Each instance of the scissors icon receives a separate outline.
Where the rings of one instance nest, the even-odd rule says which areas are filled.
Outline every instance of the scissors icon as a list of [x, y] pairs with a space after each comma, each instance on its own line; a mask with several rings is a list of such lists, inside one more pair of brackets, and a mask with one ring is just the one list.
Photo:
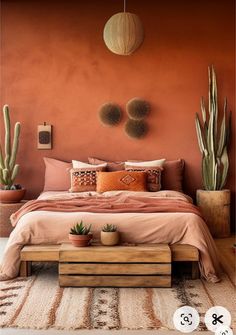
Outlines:
[[217, 316], [218, 315], [214, 313], [212, 316], [213, 320], [212, 323], [213, 325], [217, 325], [217, 322], [221, 323], [222, 325], [223, 323], [223, 321], [221, 320], [223, 317], [223, 315]]

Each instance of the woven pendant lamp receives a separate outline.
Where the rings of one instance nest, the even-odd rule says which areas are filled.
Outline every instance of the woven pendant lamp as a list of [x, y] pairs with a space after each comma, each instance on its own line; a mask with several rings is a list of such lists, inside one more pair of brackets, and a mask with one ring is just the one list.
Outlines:
[[131, 14], [133, 13], [126, 12], [126, 4], [124, 0], [124, 12], [117, 13], [110, 18], [105, 25], [103, 35], [104, 41], [108, 49], [112, 52], [119, 55], [129, 55], [133, 53], [142, 43], [144, 38], [144, 32], [142, 24], [139, 18], [136, 14]]

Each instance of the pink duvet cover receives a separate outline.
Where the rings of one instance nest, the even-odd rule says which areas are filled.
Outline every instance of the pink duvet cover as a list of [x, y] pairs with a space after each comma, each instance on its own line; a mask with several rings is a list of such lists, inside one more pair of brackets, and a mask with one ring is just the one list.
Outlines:
[[[191, 213], [103, 213], [79, 212], [32, 211], [22, 216], [19, 220], [8, 241], [1, 266], [0, 280], [4, 280], [18, 276], [20, 261], [20, 251], [23, 246], [27, 244], [59, 244], [68, 240], [68, 234], [70, 227], [81, 220], [88, 224], [92, 224], [92, 228], [95, 239], [99, 239], [99, 233], [103, 225], [107, 223], [111, 223], [116, 225], [121, 233], [123, 242], [136, 243], [167, 243], [171, 244], [176, 243], [193, 245], [199, 249], [200, 255], [200, 270], [203, 277], [207, 280], [213, 282], [217, 282], [219, 277], [219, 267], [216, 248], [213, 240], [205, 223], [202, 218], [195, 214]], [[169, 198], [178, 199], [184, 202], [191, 202], [190, 198], [183, 194], [175, 191], [145, 192], [111, 191], [99, 195], [94, 192], [89, 193], [85, 192], [79, 195], [85, 197], [95, 195], [102, 198], [120, 194], [125, 198], [132, 196], [147, 198]], [[43, 200], [52, 199], [66, 199], [78, 196], [77, 193], [59, 192], [45, 192], [40, 195], [39, 199]]]

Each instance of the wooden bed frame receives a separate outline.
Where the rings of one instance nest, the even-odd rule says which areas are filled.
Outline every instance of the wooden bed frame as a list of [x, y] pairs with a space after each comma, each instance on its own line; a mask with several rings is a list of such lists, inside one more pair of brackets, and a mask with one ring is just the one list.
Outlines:
[[[31, 276], [31, 262], [48, 262], [52, 261], [55, 262], [59, 262], [59, 252], [61, 245], [25, 245], [21, 251], [21, 257], [20, 276], [24, 277], [25, 276]], [[199, 257], [199, 252], [197, 248], [189, 245], [177, 244], [172, 245], [168, 245], [171, 251], [171, 263], [176, 262], [191, 262], [192, 264], [191, 272], [193, 280], [199, 278], [199, 269], [198, 265]]]

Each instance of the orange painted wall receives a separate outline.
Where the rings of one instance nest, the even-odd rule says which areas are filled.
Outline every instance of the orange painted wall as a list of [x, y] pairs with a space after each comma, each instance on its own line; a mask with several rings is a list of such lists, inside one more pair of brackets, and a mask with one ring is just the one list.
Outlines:
[[[199, 110], [199, 103], [201, 95], [207, 97], [208, 90], [207, 65], [213, 63], [217, 73], [221, 105], [224, 96], [228, 97], [229, 104], [235, 122], [234, 39], [234, 0], [207, 0], [193, 1], [177, 0], [158, 1], [128, 0], [128, 10], [139, 14], [145, 29], [145, 40], [141, 48], [131, 56], [124, 57], [113, 54], [105, 47], [102, 36], [104, 24], [110, 16], [122, 9], [122, 1], [115, 0], [63, 1], [38, 1], [4, 0], [2, 4], [2, 46], [1, 61], [2, 67], [1, 104], [8, 103], [11, 108], [13, 121], [22, 121], [22, 135], [19, 156], [21, 171], [18, 179], [28, 190], [27, 197], [35, 197], [42, 189], [44, 174], [43, 155], [67, 160], [74, 159], [85, 160], [90, 155], [111, 159], [153, 159], [165, 157], [171, 159], [182, 157], [186, 162], [185, 184], [187, 192], [193, 195], [196, 189], [202, 186], [200, 170], [201, 160], [195, 132], [194, 116]], [[120, 127], [108, 129], [102, 126], [97, 117], [97, 111], [100, 105], [108, 101], [113, 101], [124, 107], [126, 102], [136, 96], [142, 97], [151, 102], [152, 111], [148, 121], [151, 130], [144, 140], [130, 140], [123, 132], [124, 118]], [[53, 151], [39, 151], [36, 147], [36, 133], [37, 125], [46, 121], [54, 126]], [[230, 170], [228, 186], [235, 193], [235, 161], [234, 157], [235, 127], [233, 126], [230, 153]]]

